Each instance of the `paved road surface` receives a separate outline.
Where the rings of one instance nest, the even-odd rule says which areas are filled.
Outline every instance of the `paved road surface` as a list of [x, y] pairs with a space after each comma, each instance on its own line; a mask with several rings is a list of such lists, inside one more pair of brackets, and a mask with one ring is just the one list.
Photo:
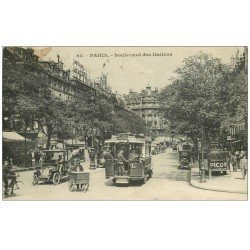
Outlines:
[[29, 171], [20, 173], [21, 177], [20, 179], [25, 183], [25, 186], [23, 194], [19, 196], [6, 198], [6, 200], [246, 200], [248, 195], [240, 194], [234, 194], [211, 191], [200, 190], [190, 186], [187, 180], [188, 178], [188, 170], [177, 170], [178, 162], [178, 153], [168, 149], [165, 154], [155, 155], [152, 159], [154, 171], [153, 177], [146, 184], [124, 187], [116, 187], [112, 185], [112, 180], [105, 180], [105, 173], [104, 169], [98, 169], [91, 172], [90, 181], [90, 189], [85, 193], [75, 191], [71, 193], [68, 189], [68, 183], [65, 182], [55, 186], [52, 184], [43, 184], [32, 186], [32, 176], [33, 172]]

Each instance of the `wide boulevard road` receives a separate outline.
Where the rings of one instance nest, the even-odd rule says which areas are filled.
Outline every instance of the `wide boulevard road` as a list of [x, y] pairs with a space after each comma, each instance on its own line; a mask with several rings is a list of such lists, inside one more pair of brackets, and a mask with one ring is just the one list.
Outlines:
[[[90, 171], [90, 189], [85, 193], [77, 191], [70, 192], [68, 188], [68, 182], [63, 182], [58, 185], [48, 184], [32, 185], [32, 179], [33, 171], [20, 172], [20, 178], [24, 183], [24, 189], [21, 195], [4, 199], [7, 200], [246, 200], [247, 195], [241, 194], [226, 193], [211, 191], [201, 190], [190, 186], [188, 179], [188, 170], [178, 170], [178, 153], [174, 152], [170, 149], [166, 149], [168, 150], [163, 154], [152, 156], [153, 168], [154, 173], [152, 178], [144, 185], [137, 185], [125, 187], [122, 186], [118, 187], [112, 185], [112, 181], [105, 179], [105, 170], [102, 168]], [[89, 161], [83, 164], [86, 171], [89, 165]]]

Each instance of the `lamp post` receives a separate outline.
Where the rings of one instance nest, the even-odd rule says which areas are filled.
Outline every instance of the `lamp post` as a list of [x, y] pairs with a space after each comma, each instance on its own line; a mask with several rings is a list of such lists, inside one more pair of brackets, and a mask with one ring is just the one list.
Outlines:
[[202, 157], [201, 162], [201, 178], [200, 182], [202, 183], [206, 183], [205, 167], [204, 162], [204, 127], [202, 126], [201, 142]]
[[10, 119], [8, 117], [4, 117], [4, 122], [3, 129], [7, 131], [11, 130], [10, 129]]
[[93, 120], [94, 122], [95, 110], [95, 95], [96, 94], [92, 93], [91, 98], [91, 102], [93, 106], [92, 123], [92, 134], [91, 143], [91, 147], [89, 155], [90, 159], [90, 165], [89, 169], [94, 170], [96, 169], [95, 155], [94, 140], [94, 130], [93, 126], [94, 124]]

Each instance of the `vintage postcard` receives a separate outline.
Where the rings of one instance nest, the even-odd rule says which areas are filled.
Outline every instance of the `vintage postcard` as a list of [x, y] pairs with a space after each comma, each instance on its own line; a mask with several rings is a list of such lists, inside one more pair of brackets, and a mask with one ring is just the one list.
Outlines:
[[2, 83], [2, 195], [3, 201], [24, 200], [196, 200], [247, 200], [248, 160], [248, 143], [247, 139], [248, 117], [248, 47], [7, 47], [2, 47], [3, 54]]

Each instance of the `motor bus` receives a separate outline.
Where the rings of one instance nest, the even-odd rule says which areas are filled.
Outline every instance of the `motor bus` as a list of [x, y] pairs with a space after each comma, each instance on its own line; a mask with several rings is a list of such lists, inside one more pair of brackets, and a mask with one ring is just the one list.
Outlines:
[[[112, 137], [111, 139], [105, 141], [105, 145], [109, 148], [112, 155], [115, 159], [107, 159], [104, 164], [105, 166], [106, 179], [111, 179], [115, 185], [122, 184], [128, 184], [134, 181], [138, 181], [144, 183], [150, 178], [151, 178], [153, 173], [152, 169], [151, 154], [151, 138], [141, 135], [137, 135], [129, 133], [123, 133]], [[123, 155], [126, 160], [128, 160], [128, 163], [124, 162], [124, 174], [121, 174], [118, 167], [117, 155], [122, 148], [123, 152]]]

